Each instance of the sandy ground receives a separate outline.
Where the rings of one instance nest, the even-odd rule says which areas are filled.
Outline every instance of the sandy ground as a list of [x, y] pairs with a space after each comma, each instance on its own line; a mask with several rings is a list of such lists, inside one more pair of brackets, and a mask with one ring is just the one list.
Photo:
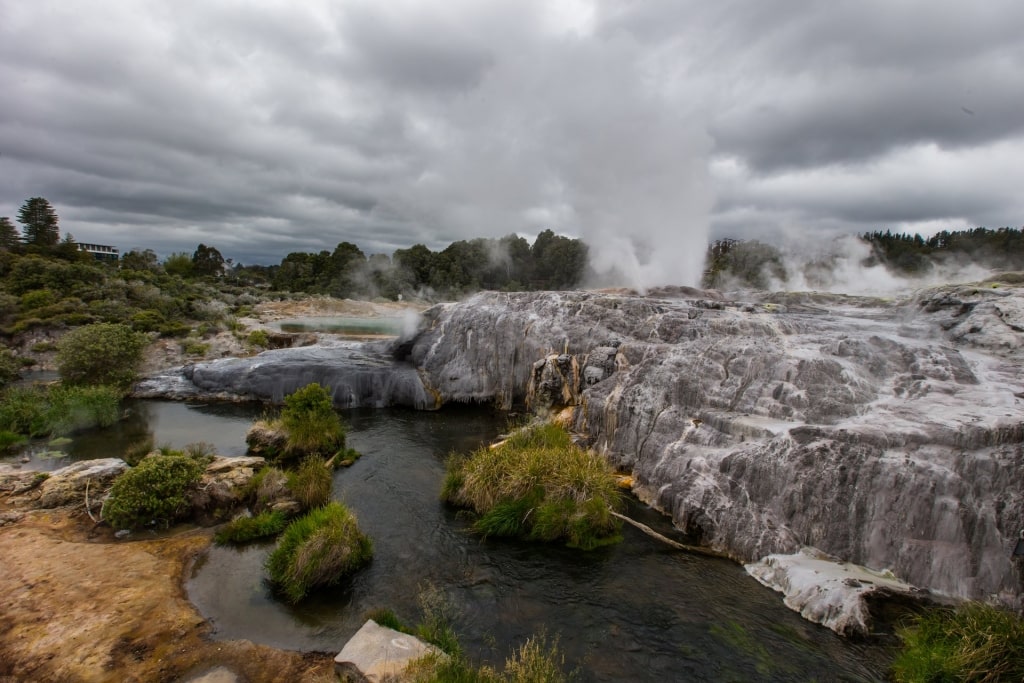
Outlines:
[[215, 642], [209, 639], [210, 627], [187, 598], [182, 584], [194, 558], [211, 542], [209, 530], [190, 530], [158, 540], [116, 541], [108, 528], [96, 528], [83, 513], [60, 510], [28, 513], [22, 520], [0, 529], [0, 681], [140, 681], [182, 681], [222, 666], [236, 674], [238, 681], [329, 681], [334, 653], [302, 653], [278, 650], [244, 641]]

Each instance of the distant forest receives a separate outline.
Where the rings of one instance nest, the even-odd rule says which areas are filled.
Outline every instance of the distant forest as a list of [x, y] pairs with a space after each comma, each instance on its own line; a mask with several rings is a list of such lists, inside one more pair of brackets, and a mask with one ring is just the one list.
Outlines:
[[[1024, 271], [1024, 230], [1013, 228], [988, 229], [980, 227], [961, 231], [942, 231], [928, 238], [913, 234], [876, 231], [859, 235], [859, 239], [870, 246], [870, 256], [860, 264], [867, 267], [881, 264], [895, 274], [907, 276], [923, 275], [936, 268], [947, 265], [972, 263], [996, 270]], [[709, 288], [737, 287], [768, 288], [774, 283], [787, 282], [792, 274], [787, 272], [785, 255], [775, 246], [751, 240], [720, 239], [709, 244], [702, 286]], [[827, 282], [835, 260], [844, 255], [833, 253], [803, 265], [803, 277], [810, 283]]]

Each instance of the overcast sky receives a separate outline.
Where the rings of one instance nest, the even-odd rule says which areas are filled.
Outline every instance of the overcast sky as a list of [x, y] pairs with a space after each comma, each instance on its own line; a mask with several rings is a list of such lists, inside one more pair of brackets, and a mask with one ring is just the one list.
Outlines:
[[158, 0], [0, 0], [0, 214], [14, 217], [25, 198], [45, 196], [76, 240], [152, 249], [163, 255], [207, 243], [243, 263], [277, 263], [288, 251], [330, 249], [340, 241], [353, 241], [369, 254], [424, 243], [435, 250], [461, 238], [517, 233], [531, 238], [546, 227], [593, 244], [598, 265], [648, 271], [649, 279], [693, 280], [708, 237], [763, 238], [892, 228], [930, 233], [941, 228], [1024, 225], [1024, 4], [1018, 0], [695, 1], [673, 0], [386, 0]]

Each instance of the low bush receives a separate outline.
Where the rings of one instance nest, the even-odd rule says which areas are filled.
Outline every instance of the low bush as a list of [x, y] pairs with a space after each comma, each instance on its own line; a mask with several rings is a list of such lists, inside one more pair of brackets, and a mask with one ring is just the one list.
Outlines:
[[97, 323], [73, 329], [59, 340], [56, 362], [63, 381], [69, 384], [104, 384], [124, 390], [134, 381], [147, 341], [145, 335], [134, 331], [125, 324]]
[[247, 344], [254, 347], [269, 348], [270, 342], [269, 336], [266, 330], [259, 329], [251, 331], [247, 338]]
[[187, 355], [204, 356], [209, 351], [210, 345], [191, 338], [183, 341], [182, 346], [183, 353]]
[[1024, 681], [1024, 620], [1015, 614], [981, 603], [968, 603], [956, 609], [940, 608], [927, 611], [896, 632], [904, 644], [892, 667], [893, 680], [903, 683], [958, 681], [994, 682], [999, 681]]
[[168, 527], [188, 511], [187, 492], [199, 482], [204, 470], [204, 463], [185, 455], [156, 455], [146, 458], [116, 479], [102, 509], [102, 518], [115, 529], [136, 529], [150, 525]]
[[619, 531], [621, 524], [611, 513], [621, 502], [612, 469], [598, 455], [575, 446], [567, 432], [556, 425], [546, 424], [519, 430], [505, 442], [493, 448], [480, 448], [468, 458], [450, 457], [441, 497], [453, 504], [469, 508], [479, 514], [473, 528], [486, 536], [518, 536], [545, 541], [565, 540], [568, 546], [590, 549], [620, 540]]
[[325, 505], [329, 500], [333, 483], [331, 471], [326, 467], [321, 459], [316, 457], [307, 457], [302, 462], [297, 470], [287, 475], [288, 487], [294, 497], [302, 506], [306, 510]]
[[291, 523], [285, 530], [266, 564], [271, 579], [289, 602], [296, 603], [303, 599], [313, 588], [336, 585], [371, 560], [373, 543], [358, 528], [356, 519], [342, 503], [333, 502], [323, 507], [317, 508]]
[[283, 512], [277, 511], [266, 511], [252, 517], [239, 517], [227, 523], [215, 534], [214, 539], [216, 543], [222, 545], [241, 544], [278, 535], [284, 529], [287, 523], [287, 518]]

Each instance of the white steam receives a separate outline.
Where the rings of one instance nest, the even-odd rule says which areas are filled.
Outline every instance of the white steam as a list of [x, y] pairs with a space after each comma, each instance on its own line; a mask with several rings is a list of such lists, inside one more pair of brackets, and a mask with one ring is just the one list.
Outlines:
[[856, 236], [848, 235], [829, 241], [811, 238], [792, 241], [781, 247], [785, 280], [769, 274], [769, 289], [776, 291], [820, 291], [853, 295], [880, 296], [904, 294], [925, 287], [951, 283], [980, 281], [992, 274], [992, 270], [973, 263], [949, 261], [937, 262], [928, 272], [915, 276], [905, 276], [892, 272], [872, 258], [871, 246]]
[[567, 33], [521, 31], [511, 22], [504, 37], [488, 45], [490, 64], [469, 90], [437, 102], [431, 111], [420, 110], [410, 130], [421, 146], [430, 150], [431, 164], [393, 204], [443, 239], [483, 235], [537, 234], [546, 229], [587, 242], [595, 278], [589, 285], [625, 285], [643, 288], [661, 284], [697, 285], [700, 281], [709, 233], [708, 226], [713, 200], [707, 162], [712, 145], [698, 110], [675, 85], [674, 65], [652, 63], [648, 50], [630, 35], [593, 33], [575, 26]]

